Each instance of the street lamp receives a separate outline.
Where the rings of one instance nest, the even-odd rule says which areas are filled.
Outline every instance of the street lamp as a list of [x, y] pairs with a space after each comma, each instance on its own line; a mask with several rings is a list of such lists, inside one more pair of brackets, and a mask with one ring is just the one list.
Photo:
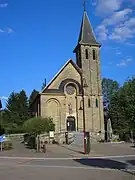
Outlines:
[[86, 154], [86, 132], [85, 119], [85, 109], [84, 96], [84, 88], [88, 87], [88, 84], [87, 86], [86, 81], [84, 77], [83, 78], [83, 73], [81, 70], [81, 88], [82, 94], [81, 92], [82, 98], [82, 103], [83, 107], [81, 108], [80, 106], [80, 109], [84, 110], [83, 111], [83, 126], [84, 140], [84, 154]]

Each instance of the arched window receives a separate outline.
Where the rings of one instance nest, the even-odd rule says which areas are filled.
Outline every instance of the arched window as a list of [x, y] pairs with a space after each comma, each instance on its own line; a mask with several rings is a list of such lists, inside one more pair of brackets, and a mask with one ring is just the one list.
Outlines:
[[98, 99], [96, 99], [96, 106], [98, 109]]
[[96, 51], [97, 50], [93, 49], [93, 60], [96, 60]]
[[88, 49], [85, 50], [85, 56], [87, 60], [89, 57]]
[[77, 56], [78, 61], [78, 65], [81, 69], [82, 68], [81, 57], [81, 53], [79, 48], [78, 50], [78, 58]]
[[91, 107], [90, 98], [88, 100], [88, 107]]

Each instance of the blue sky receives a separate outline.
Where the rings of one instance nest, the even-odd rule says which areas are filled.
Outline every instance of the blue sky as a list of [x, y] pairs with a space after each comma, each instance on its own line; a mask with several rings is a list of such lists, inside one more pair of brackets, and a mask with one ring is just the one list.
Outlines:
[[[26, 89], [28, 96], [34, 88], [40, 90], [44, 78], [47, 78], [47, 83], [53, 77], [69, 58], [73, 58], [75, 61], [75, 56], [72, 52], [77, 42], [83, 11], [82, 4], [82, 0], [70, 0], [66, 1], [60, 0], [56, 1], [42, 0], [0, 0], [0, 70], [1, 74], [0, 89], [0, 96], [8, 97], [12, 91], [18, 92], [22, 89]], [[102, 43], [101, 54], [101, 65], [102, 77], [112, 78], [116, 80], [121, 84], [130, 76], [135, 74], [134, 68], [135, 64], [134, 60], [135, 56], [135, 10], [135, 0], [87, 0], [87, 9], [89, 17], [97, 38]]]

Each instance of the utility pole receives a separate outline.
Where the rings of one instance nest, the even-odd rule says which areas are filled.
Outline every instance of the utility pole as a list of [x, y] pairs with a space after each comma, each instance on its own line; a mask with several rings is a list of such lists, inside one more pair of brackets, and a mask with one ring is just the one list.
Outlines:
[[86, 131], [85, 118], [85, 109], [84, 96], [84, 86], [83, 82], [84, 84], [83, 79], [83, 74], [81, 71], [81, 84], [82, 94], [81, 92], [82, 96], [83, 110], [83, 126], [84, 140], [84, 154], [86, 154]]

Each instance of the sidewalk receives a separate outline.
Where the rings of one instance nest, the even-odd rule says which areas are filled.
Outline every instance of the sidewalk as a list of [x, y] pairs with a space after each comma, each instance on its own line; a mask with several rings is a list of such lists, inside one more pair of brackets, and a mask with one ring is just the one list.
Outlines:
[[112, 156], [135, 155], [135, 148], [132, 147], [131, 144], [125, 144], [127, 143], [122, 144], [118, 144], [100, 143], [91, 145], [91, 147], [90, 154], [83, 154], [83, 147], [79, 147], [70, 145], [66, 145], [48, 144], [46, 146], [46, 153], [41, 153], [43, 152], [37, 153], [36, 150], [26, 148], [22, 143], [18, 141], [14, 141], [16, 142], [13, 142], [13, 148], [12, 150], [0, 152], [0, 157], [18, 157], [43, 158], [78, 158], [97, 157]]
[[70, 145], [62, 145], [50, 144], [52, 145], [47, 145], [47, 150], [53, 153], [55, 153], [56, 156], [67, 157], [71, 158], [71, 157], [75, 158], [73, 157], [90, 157], [99, 156], [103, 156], [99, 154], [96, 154], [92, 149], [90, 153], [91, 154], [83, 154], [83, 149], [82, 147], [82, 151], [77, 151], [81, 149], [79, 148], [74, 146], [74, 147]]

